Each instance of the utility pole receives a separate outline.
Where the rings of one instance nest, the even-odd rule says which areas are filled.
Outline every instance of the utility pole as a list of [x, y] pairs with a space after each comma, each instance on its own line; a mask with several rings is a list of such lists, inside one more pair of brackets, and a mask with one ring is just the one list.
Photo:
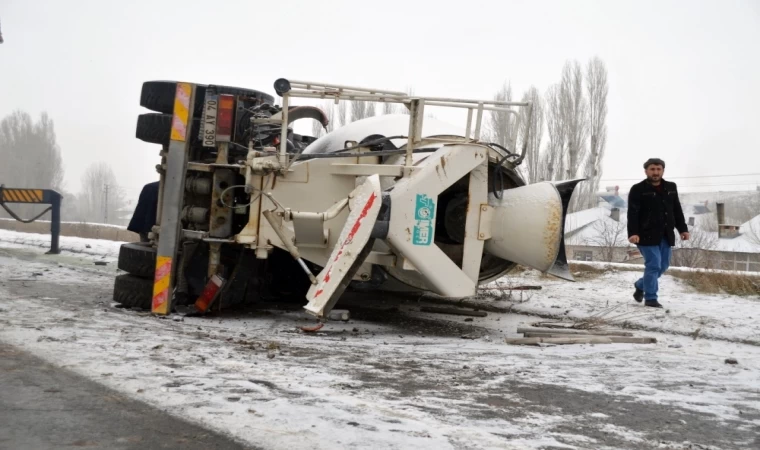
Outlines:
[[104, 214], [104, 223], [108, 223], [108, 203], [109, 185], [105, 183], [105, 189]]

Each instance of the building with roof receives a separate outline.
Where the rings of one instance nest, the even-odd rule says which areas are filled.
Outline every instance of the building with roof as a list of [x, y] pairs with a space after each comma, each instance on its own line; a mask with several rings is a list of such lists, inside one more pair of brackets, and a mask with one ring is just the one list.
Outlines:
[[[704, 203], [682, 204], [685, 217], [692, 235], [690, 241], [680, 241], [677, 237], [677, 245], [674, 249], [672, 265], [740, 271], [760, 272], [760, 214], [740, 225], [726, 224], [722, 204], [718, 204], [716, 213], [712, 213]], [[565, 225], [565, 239], [568, 259], [579, 261], [592, 261], [623, 262], [635, 264], [643, 264], [643, 259], [636, 246], [629, 243], [627, 239], [627, 208], [616, 207], [620, 204], [616, 196], [612, 196], [612, 203], [604, 202], [597, 207], [568, 214]]]

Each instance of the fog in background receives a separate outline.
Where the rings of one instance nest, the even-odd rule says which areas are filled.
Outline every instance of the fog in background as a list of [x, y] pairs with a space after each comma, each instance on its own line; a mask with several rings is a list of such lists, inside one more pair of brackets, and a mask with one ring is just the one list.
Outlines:
[[[352, 1], [292, 2], [209, 1], [54, 1], [0, 0], [0, 23], [5, 42], [0, 47], [0, 119], [21, 108], [37, 121], [43, 111], [52, 119], [64, 166], [63, 188], [80, 194], [85, 171], [93, 163], [105, 162], [113, 172], [118, 189], [126, 200], [135, 199], [142, 185], [157, 179], [158, 146], [134, 139], [136, 116], [146, 111], [139, 106], [140, 87], [144, 80], [165, 79], [232, 85], [273, 92], [272, 82], [280, 77], [400, 90], [412, 89], [419, 95], [490, 99], [508, 81], [518, 98], [533, 84], [542, 92], [559, 80], [565, 61], [601, 58], [607, 67], [609, 85], [606, 147], [601, 186], [618, 184], [623, 192], [643, 175], [642, 162], [652, 156], [667, 161], [666, 176], [678, 182], [682, 190], [753, 190], [760, 182], [760, 82], [760, 3], [751, 1], [647, 1], [625, 2], [581, 1], [566, 2], [476, 1], [451, 3], [390, 0], [373, 4]], [[437, 118], [457, 122], [461, 117], [431, 110]], [[753, 174], [711, 178], [677, 178], [690, 176]]]

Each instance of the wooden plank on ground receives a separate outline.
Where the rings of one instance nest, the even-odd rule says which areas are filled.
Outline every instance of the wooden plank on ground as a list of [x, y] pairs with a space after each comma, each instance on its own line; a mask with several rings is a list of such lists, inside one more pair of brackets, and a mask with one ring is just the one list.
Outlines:
[[517, 329], [517, 333], [546, 334], [580, 335], [610, 336], [624, 336], [629, 337], [633, 336], [633, 333], [624, 331], [596, 330], [580, 330], [558, 329], [551, 329], [530, 327], [526, 328], [521, 327]]
[[612, 340], [607, 337], [601, 337], [589, 336], [583, 337], [578, 337], [547, 338], [541, 337], [521, 338], [513, 339], [506, 339], [505, 342], [512, 345], [526, 345], [553, 344], [561, 345], [574, 344], [611, 344]]
[[464, 316], [479, 317], [486, 317], [487, 313], [483, 311], [477, 311], [467, 310], [455, 308], [437, 307], [429, 306], [424, 306], [420, 308], [420, 311], [425, 312], [443, 314], [447, 314]]

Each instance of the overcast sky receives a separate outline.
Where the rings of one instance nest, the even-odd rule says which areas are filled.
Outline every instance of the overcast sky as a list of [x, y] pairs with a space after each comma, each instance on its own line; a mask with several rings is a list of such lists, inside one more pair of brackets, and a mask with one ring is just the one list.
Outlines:
[[[0, 117], [20, 108], [36, 116], [45, 110], [53, 117], [66, 168], [66, 189], [75, 192], [80, 188], [79, 177], [92, 161], [110, 162], [127, 194], [134, 197], [144, 183], [158, 179], [154, 169], [159, 147], [134, 139], [135, 117], [145, 111], [138, 105], [141, 82], [154, 79], [170, 79], [241, 86], [273, 93], [272, 82], [279, 77], [402, 90], [410, 86], [420, 95], [489, 99], [507, 79], [518, 93], [533, 84], [543, 91], [558, 80], [565, 60], [600, 56], [608, 67], [610, 84], [607, 146], [603, 186], [618, 183], [624, 190], [643, 175], [642, 162], [653, 155], [667, 161], [666, 177], [760, 173], [760, 2], [756, 1], [450, 1], [268, 1], [86, 1], [0, 0], [0, 22], [5, 43], [0, 46]], [[729, 190], [760, 184], [760, 175], [706, 179], [675, 179], [682, 186]]]

